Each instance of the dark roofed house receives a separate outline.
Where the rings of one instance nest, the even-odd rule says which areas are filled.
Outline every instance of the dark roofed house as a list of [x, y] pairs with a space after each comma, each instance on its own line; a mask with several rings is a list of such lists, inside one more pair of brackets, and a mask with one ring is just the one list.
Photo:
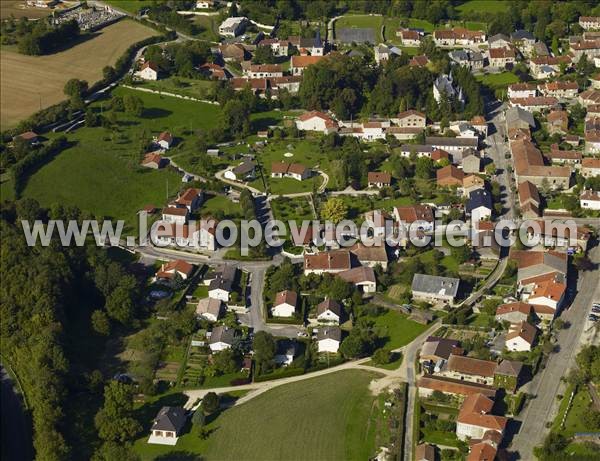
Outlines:
[[317, 335], [318, 352], [338, 353], [338, 351], [342, 336], [342, 332], [340, 328], [335, 326], [329, 327], [319, 327]]
[[416, 446], [415, 452], [415, 461], [436, 461], [435, 446], [427, 443], [423, 443]]
[[151, 434], [148, 443], [154, 444], [171, 445], [175, 445], [187, 419], [184, 408], [166, 406], [161, 408], [155, 419], [151, 428]]
[[515, 392], [519, 386], [523, 375], [524, 367], [523, 363], [518, 361], [504, 359], [497, 365], [494, 375], [494, 383], [495, 387], [504, 389], [509, 392]]
[[428, 337], [422, 347], [420, 352], [419, 361], [423, 362], [427, 361], [435, 363], [441, 360], [448, 360], [451, 354], [455, 354], [459, 355], [460, 344], [459, 341], [445, 338], [433, 337]]
[[323, 301], [317, 305], [317, 321], [327, 323], [334, 323], [339, 324], [341, 319], [343, 310], [341, 304], [334, 300], [328, 298]]
[[492, 212], [492, 194], [484, 189], [478, 189], [473, 191], [469, 195], [469, 199], [466, 206], [466, 211], [470, 214], [472, 222], [477, 222], [482, 220], [491, 218]]
[[442, 277], [423, 274], [415, 274], [411, 286], [413, 297], [419, 299], [427, 301], [452, 303], [457, 295], [460, 281], [458, 278]]
[[236, 334], [236, 330], [232, 328], [225, 326], [221, 325], [213, 328], [210, 337], [209, 342], [209, 346], [212, 352], [218, 352], [232, 347]]

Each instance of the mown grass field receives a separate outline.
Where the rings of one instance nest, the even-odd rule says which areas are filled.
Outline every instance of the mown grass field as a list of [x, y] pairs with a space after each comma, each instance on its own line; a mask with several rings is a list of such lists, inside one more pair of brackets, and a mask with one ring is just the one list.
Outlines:
[[509, 84], [518, 83], [520, 80], [514, 73], [510, 72], [503, 72], [501, 73], [493, 74], [477, 75], [476, 78], [478, 81], [494, 90], [503, 88], [507, 88]]
[[[76, 206], [95, 215], [126, 220], [126, 230], [135, 230], [136, 212], [146, 205], [151, 204], [160, 207], [167, 201], [167, 185], [170, 195], [174, 195], [182, 186], [180, 175], [169, 169], [155, 170], [138, 167], [139, 139], [143, 132], [148, 138], [165, 130], [171, 131], [178, 143], [170, 150], [174, 153], [187, 148], [186, 143], [191, 143], [191, 136], [185, 134], [193, 120], [193, 128], [211, 128], [215, 122], [218, 106], [166, 97], [119, 88], [114, 93], [122, 95], [129, 93], [139, 96], [144, 104], [144, 112], [140, 118], [118, 113], [119, 129], [115, 132], [101, 128], [81, 128], [68, 135], [68, 139], [75, 144], [61, 153], [52, 161], [33, 174], [26, 186], [22, 196], [36, 198], [44, 207], [56, 203]], [[2, 183], [3, 193], [10, 183]]]
[[424, 331], [427, 329], [427, 325], [423, 325], [408, 319], [406, 316], [398, 312], [390, 310], [384, 314], [374, 318], [375, 322], [375, 326], [383, 330], [387, 331], [385, 347], [389, 349], [396, 349], [404, 346], [412, 341]]
[[0, 99], [2, 109], [0, 119], [2, 130], [9, 128], [39, 110], [57, 103], [65, 99], [63, 92], [64, 85], [70, 78], [78, 78], [88, 81], [90, 85], [102, 78], [102, 69], [107, 65], [113, 65], [130, 45], [156, 34], [152, 29], [130, 20], [124, 20], [97, 31], [97, 35], [64, 51], [44, 56], [29, 56], [2, 49], [0, 53], [0, 66], [2, 70], [0, 74]]
[[139, 11], [140, 8], [152, 6], [155, 3], [154, 0], [109, 0], [104, 3], [107, 3], [122, 10], [135, 14]]
[[470, 0], [456, 7], [456, 9], [459, 13], [459, 14], [464, 15], [475, 12], [478, 13], [500, 13], [508, 11], [511, 7], [510, 2], [501, 0]]
[[207, 460], [271, 460], [275, 459], [296, 460], [362, 460], [371, 458], [375, 453], [375, 435], [378, 424], [373, 419], [375, 398], [368, 389], [368, 384], [375, 375], [368, 372], [354, 370], [339, 372], [278, 387], [254, 398], [248, 402], [225, 411], [207, 426], [212, 432], [207, 440], [202, 440], [194, 428], [180, 438], [176, 447], [148, 445], [146, 435], [137, 441], [134, 447], [143, 460], [162, 459], [190, 459], [194, 455], [200, 455]]

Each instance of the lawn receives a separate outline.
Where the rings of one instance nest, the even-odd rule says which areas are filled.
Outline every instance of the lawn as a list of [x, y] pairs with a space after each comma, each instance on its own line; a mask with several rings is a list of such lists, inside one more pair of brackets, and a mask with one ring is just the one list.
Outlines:
[[374, 29], [374, 34], [377, 41], [382, 42], [383, 40], [381, 36], [381, 27], [384, 21], [383, 17], [379, 15], [346, 15], [335, 21], [335, 29], [348, 28], [369, 28]]
[[[192, 119], [197, 127], [210, 128], [213, 124], [218, 108], [212, 105], [170, 98], [120, 88], [115, 91], [119, 94], [133, 93], [140, 97], [144, 104], [144, 114], [139, 118], [118, 114], [119, 129], [115, 132], [101, 128], [80, 128], [67, 136], [74, 145], [61, 153], [52, 161], [33, 174], [23, 192], [23, 196], [35, 198], [46, 208], [54, 203], [76, 206], [97, 216], [124, 219], [126, 232], [136, 228], [136, 212], [149, 203], [159, 207], [165, 203], [167, 190], [170, 196], [175, 195], [181, 186], [180, 176], [171, 169], [156, 170], [144, 169], [138, 166], [137, 152], [139, 148], [139, 137], [143, 132], [147, 137], [169, 129], [175, 136], [178, 144], [171, 150], [175, 152], [185, 150], [187, 135], [182, 135]], [[3, 183], [3, 189], [9, 183]]]
[[202, 440], [194, 429], [184, 434], [179, 440], [176, 447], [152, 445], [146, 444], [147, 434], [140, 438], [133, 446], [143, 460], [160, 459], [193, 459], [192, 455], [200, 455], [207, 460], [231, 460], [235, 459], [252, 460], [279, 459], [310, 460], [320, 459], [335, 460], [363, 460], [373, 457], [377, 448], [375, 444], [376, 422], [371, 421], [375, 398], [370, 393], [367, 386], [375, 374], [355, 370], [339, 372], [278, 387], [256, 397], [245, 404], [228, 409], [207, 425], [212, 432], [207, 440]]
[[215, 82], [207, 80], [193, 79], [181, 77], [171, 77], [154, 81], [145, 81], [138, 84], [136, 86], [164, 92], [172, 93], [199, 99], [207, 99], [211, 100], [214, 92]]
[[3, 130], [11, 127], [40, 109], [53, 105], [65, 99], [62, 88], [70, 78], [78, 78], [88, 81], [90, 85], [102, 78], [102, 69], [107, 65], [113, 65], [130, 45], [156, 34], [154, 30], [130, 20], [123, 20], [97, 31], [95, 36], [63, 51], [45, 56], [29, 56], [3, 49], [0, 53], [1, 82], [0, 91], [1, 110], [0, 122]]
[[[586, 386], [580, 386], [577, 391], [567, 414], [564, 429], [560, 430], [562, 434], [568, 437], [573, 435], [578, 432], [591, 432], [600, 430], [600, 427], [588, 427], [584, 422], [583, 414], [589, 412], [592, 405], [591, 397]], [[564, 399], [568, 400], [570, 394], [565, 394]]]
[[381, 332], [385, 332], [384, 336], [386, 342], [385, 347], [393, 350], [404, 346], [412, 341], [424, 331], [427, 329], [427, 326], [410, 320], [404, 315], [395, 311], [390, 310], [383, 314], [373, 318], [375, 325]]
[[[196, 35], [197, 38], [215, 42], [218, 42], [219, 38], [218, 32], [218, 26], [215, 22], [215, 16], [203, 16], [197, 15], [192, 18], [193, 23], [205, 29], [200, 34]], [[218, 15], [216, 17], [218, 20]]]
[[[315, 181], [317, 186], [321, 184], [322, 180], [320, 176], [316, 175], [311, 178], [300, 181], [290, 178], [271, 178], [271, 163], [283, 161], [290, 163], [299, 163], [314, 170], [320, 169], [327, 170], [328, 162], [315, 140], [305, 140], [295, 141], [285, 140], [281, 141], [273, 140], [259, 153], [258, 158], [262, 166], [264, 178], [266, 181], [272, 194], [284, 194], [304, 192], [310, 192], [314, 189]], [[262, 179], [260, 178], [251, 183], [252, 186], [262, 190], [263, 186]], [[261, 120], [270, 119], [272, 116], [266, 116]]]
[[241, 207], [239, 203], [235, 203], [225, 196], [217, 195], [207, 199], [202, 205], [200, 212], [203, 218], [210, 216], [214, 216], [218, 212], [222, 212], [227, 217], [231, 219], [241, 218], [243, 215]]
[[130, 13], [137, 14], [140, 8], [149, 7], [156, 3], [154, 0], [109, 0], [105, 2], [122, 10], [126, 11]]
[[470, 13], [500, 13], [505, 12], [511, 7], [510, 2], [505, 1], [501, 0], [470, 0], [460, 5], [455, 8], [461, 16], [466, 15]]
[[477, 75], [476, 78], [478, 81], [494, 90], [498, 89], [507, 88], [509, 84], [517, 83], [521, 80], [512, 72], [503, 72], [501, 73], [493, 74]]

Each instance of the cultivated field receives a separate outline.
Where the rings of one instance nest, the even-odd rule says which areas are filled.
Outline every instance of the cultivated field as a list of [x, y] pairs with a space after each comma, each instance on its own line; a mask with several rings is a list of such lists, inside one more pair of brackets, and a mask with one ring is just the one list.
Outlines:
[[114, 64], [127, 48], [131, 44], [156, 34], [153, 30], [130, 20], [124, 20], [100, 30], [96, 36], [62, 52], [45, 56], [28, 56], [4, 49], [0, 52], [1, 82], [1, 114], [0, 123], [3, 130], [11, 127], [40, 109], [57, 103], [64, 99], [63, 86], [71, 77], [86, 80], [91, 84], [102, 78], [102, 67]]
[[22, 0], [2, 0], [0, 3], [0, 19], [4, 19], [14, 15], [15, 18], [26, 17], [31, 18], [31, 19], [44, 17], [49, 15], [54, 10], [47, 8], [30, 8], [24, 6], [25, 2]]

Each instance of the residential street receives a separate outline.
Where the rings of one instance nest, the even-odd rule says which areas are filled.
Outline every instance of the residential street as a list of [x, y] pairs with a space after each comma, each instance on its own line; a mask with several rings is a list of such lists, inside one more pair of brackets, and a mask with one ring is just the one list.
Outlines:
[[590, 253], [590, 257], [598, 266], [592, 271], [580, 272], [577, 295], [569, 309], [562, 314], [560, 318], [571, 323], [571, 327], [557, 332], [557, 343], [560, 349], [551, 355], [545, 367], [535, 378], [529, 387], [529, 392], [535, 394], [536, 398], [530, 401], [520, 416], [516, 420], [520, 422], [520, 432], [515, 435], [509, 450], [518, 452], [519, 459], [528, 460], [532, 459], [534, 447], [541, 444], [548, 430], [545, 426], [545, 422], [553, 420], [559, 403], [556, 397], [561, 386], [561, 378], [567, 375], [568, 371], [574, 364], [574, 359], [582, 344], [581, 338], [588, 335], [583, 333], [585, 323], [592, 301], [600, 301], [600, 247], [596, 246]]
[[504, 114], [505, 104], [500, 103], [500, 101], [491, 101], [486, 104], [486, 110], [488, 119], [492, 126], [490, 130], [490, 135], [486, 138], [486, 142], [489, 147], [486, 150], [486, 154], [494, 162], [497, 171], [501, 171], [495, 178], [501, 186], [504, 212], [503, 219], [510, 219], [514, 217], [514, 206], [516, 203], [515, 197], [510, 187], [513, 182], [512, 175], [508, 172], [508, 167], [511, 163], [511, 159], [506, 159], [505, 154], [509, 153], [508, 144], [504, 141], [505, 131], [505, 121]]

